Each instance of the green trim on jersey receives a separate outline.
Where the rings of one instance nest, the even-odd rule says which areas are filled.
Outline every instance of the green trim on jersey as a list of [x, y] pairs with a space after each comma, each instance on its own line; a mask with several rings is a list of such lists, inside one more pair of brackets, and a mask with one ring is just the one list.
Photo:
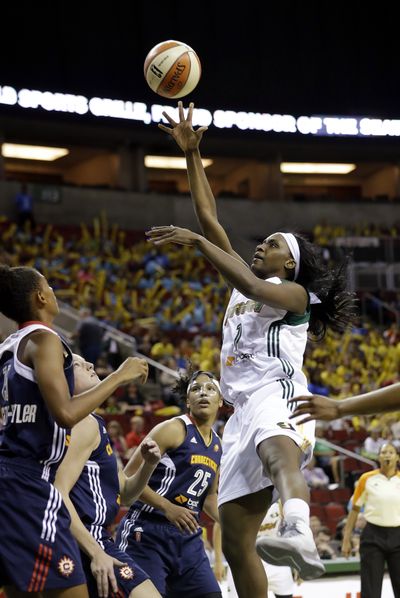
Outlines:
[[290, 326], [295, 326], [309, 322], [310, 318], [310, 310], [309, 307], [303, 315], [301, 315], [295, 314], [291, 312], [287, 312], [287, 314], [278, 322], [280, 323], [284, 323]]

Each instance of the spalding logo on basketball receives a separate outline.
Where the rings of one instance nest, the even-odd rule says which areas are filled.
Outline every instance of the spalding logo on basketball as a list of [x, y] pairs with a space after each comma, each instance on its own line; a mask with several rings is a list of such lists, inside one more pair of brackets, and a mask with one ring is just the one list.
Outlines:
[[158, 44], [152, 48], [145, 59], [144, 68], [144, 74], [147, 82], [151, 89], [161, 96], [173, 99], [183, 97], [192, 92], [199, 82], [201, 75], [201, 66], [200, 61], [195, 51], [188, 45], [178, 41], [170, 40]]

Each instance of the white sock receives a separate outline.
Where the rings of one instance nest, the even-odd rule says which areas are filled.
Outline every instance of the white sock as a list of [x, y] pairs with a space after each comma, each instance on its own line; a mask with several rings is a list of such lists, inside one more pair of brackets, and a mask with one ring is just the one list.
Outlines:
[[298, 498], [293, 498], [286, 501], [283, 506], [284, 521], [293, 520], [291, 521], [300, 519], [302, 521], [307, 525], [309, 525], [310, 513], [310, 508], [308, 504], [303, 500]]

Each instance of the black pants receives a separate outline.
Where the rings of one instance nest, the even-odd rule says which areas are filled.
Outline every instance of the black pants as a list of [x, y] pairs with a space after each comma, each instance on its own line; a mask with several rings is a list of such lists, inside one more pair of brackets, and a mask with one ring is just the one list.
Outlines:
[[385, 562], [387, 563], [395, 598], [400, 598], [400, 527], [383, 527], [367, 523], [362, 533], [360, 543], [361, 579], [361, 598], [380, 598], [381, 596]]

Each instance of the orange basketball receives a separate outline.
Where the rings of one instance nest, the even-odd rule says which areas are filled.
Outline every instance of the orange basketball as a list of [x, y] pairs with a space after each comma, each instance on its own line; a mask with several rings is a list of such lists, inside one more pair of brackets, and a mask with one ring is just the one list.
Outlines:
[[191, 47], [184, 43], [172, 40], [168, 40], [160, 43], [153, 47], [148, 54], [145, 60], [144, 67], [144, 73], [147, 83], [153, 91], [162, 96], [173, 99], [183, 97], [192, 92], [199, 82], [201, 75], [201, 66], [200, 61], [196, 53]]

